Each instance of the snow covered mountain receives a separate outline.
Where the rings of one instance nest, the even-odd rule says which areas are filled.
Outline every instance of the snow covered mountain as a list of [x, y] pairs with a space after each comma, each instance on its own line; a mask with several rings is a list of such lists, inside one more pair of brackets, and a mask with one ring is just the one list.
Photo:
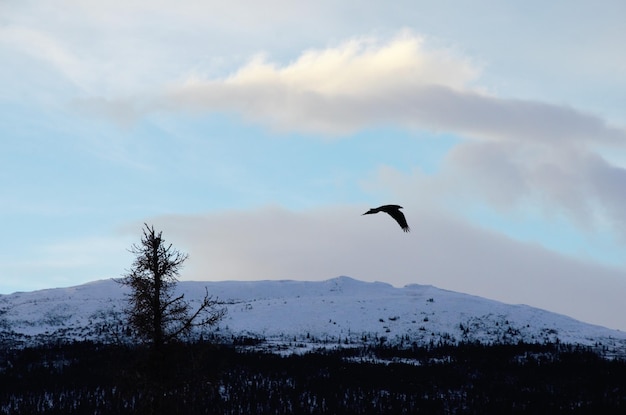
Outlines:
[[[225, 303], [229, 313], [213, 331], [224, 339], [241, 338], [262, 339], [265, 347], [293, 351], [314, 347], [366, 343], [416, 344], [421, 345], [436, 344], [440, 342], [479, 341], [484, 343], [559, 342], [591, 346], [608, 355], [626, 356], [626, 333], [584, 323], [565, 316], [523, 305], [510, 305], [474, 296], [439, 289], [432, 286], [413, 285], [397, 288], [382, 282], [368, 283], [345, 276], [319, 282], [287, 281], [268, 281], [180, 282], [176, 288], [192, 303], [201, 299], [206, 289]], [[7, 346], [35, 344], [59, 340], [113, 340], [112, 336], [122, 325], [126, 288], [109, 279], [73, 287], [0, 295], [0, 341]]]

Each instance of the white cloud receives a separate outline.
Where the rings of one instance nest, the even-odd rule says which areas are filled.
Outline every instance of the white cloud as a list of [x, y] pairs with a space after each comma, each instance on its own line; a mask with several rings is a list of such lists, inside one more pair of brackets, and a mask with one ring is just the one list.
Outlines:
[[[239, 112], [245, 116], [282, 130], [301, 130], [337, 134], [362, 128], [372, 124], [419, 118], [419, 112], [425, 109], [420, 99], [438, 88], [458, 90], [462, 89], [476, 78], [479, 71], [465, 59], [457, 57], [449, 51], [430, 50], [425, 47], [423, 39], [408, 32], [404, 32], [385, 43], [373, 38], [359, 38], [350, 40], [332, 48], [305, 51], [296, 61], [282, 67], [261, 57], [256, 58], [225, 79], [190, 79], [181, 87], [174, 86], [156, 106], [160, 108]], [[412, 93], [416, 95], [411, 102], [405, 101]]]
[[530, 202], [542, 208], [547, 217], [561, 212], [582, 229], [590, 231], [609, 221], [617, 235], [626, 238], [626, 201], [622, 189], [626, 181], [626, 170], [608, 163], [595, 153], [569, 145], [526, 145], [522, 143], [474, 143], [470, 142], [459, 146], [452, 151], [447, 162], [450, 171], [446, 172], [447, 182], [452, 185], [450, 191], [463, 191], [467, 197], [472, 192], [475, 200], [481, 199], [504, 211], [513, 210]]
[[[399, 171], [390, 166], [384, 166], [374, 173], [367, 185], [369, 191], [387, 194], [389, 198], [456, 212], [460, 216], [470, 217], [473, 210], [487, 208], [507, 217], [521, 219], [530, 214], [548, 222], [562, 218], [588, 236], [609, 234], [622, 244], [626, 243], [626, 197], [623, 190], [626, 180], [626, 169], [609, 163], [593, 151], [582, 146], [544, 142], [466, 141], [453, 147], [444, 158], [435, 174], [425, 174], [418, 167], [407, 173]], [[516, 236], [516, 231], [493, 224], [494, 229]]]
[[[225, 84], [244, 87], [259, 85], [283, 85], [298, 91], [304, 91], [325, 96], [353, 95], [366, 97], [379, 91], [393, 90], [399, 86], [438, 84], [461, 88], [476, 77], [477, 72], [470, 64], [445, 52], [426, 49], [422, 38], [406, 32], [383, 44], [374, 38], [359, 38], [350, 40], [333, 48], [306, 51], [294, 62], [282, 68], [268, 62], [260, 56], [223, 81]], [[190, 87], [197, 86], [192, 83]]]
[[599, 117], [567, 107], [547, 103], [495, 97], [475, 85], [481, 70], [470, 61], [449, 51], [427, 49], [423, 39], [407, 31], [385, 43], [372, 38], [358, 38], [328, 49], [307, 51], [292, 63], [282, 66], [259, 56], [225, 79], [190, 79], [184, 85], [171, 87], [170, 91], [155, 104], [156, 108], [169, 110], [186, 109], [198, 111], [231, 111], [280, 130], [307, 131], [329, 134], [343, 134], [378, 124], [392, 123], [410, 128], [442, 130], [472, 137], [507, 140], [542, 141], [549, 140], [574, 142], [591, 141], [612, 143], [626, 140], [626, 131], [608, 125]]

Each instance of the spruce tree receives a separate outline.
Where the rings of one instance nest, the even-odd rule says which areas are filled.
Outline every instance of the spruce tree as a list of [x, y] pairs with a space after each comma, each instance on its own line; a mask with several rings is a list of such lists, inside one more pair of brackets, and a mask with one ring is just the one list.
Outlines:
[[220, 303], [206, 292], [199, 306], [193, 312], [191, 306], [184, 298], [184, 294], [176, 295], [175, 290], [181, 268], [188, 255], [173, 248], [171, 244], [166, 244], [162, 236], [162, 232], [156, 232], [153, 226], [145, 225], [140, 244], [134, 244], [129, 251], [136, 256], [132, 267], [120, 282], [130, 288], [126, 312], [129, 325], [136, 337], [149, 344], [158, 352], [163, 346], [190, 332], [193, 327], [214, 325], [225, 315], [226, 309], [219, 307]]

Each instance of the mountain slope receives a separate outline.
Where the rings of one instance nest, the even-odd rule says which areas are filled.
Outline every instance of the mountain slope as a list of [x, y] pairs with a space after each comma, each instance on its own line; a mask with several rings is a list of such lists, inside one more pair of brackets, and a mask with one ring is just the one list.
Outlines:
[[[288, 281], [268, 281], [180, 282], [176, 288], [191, 302], [199, 301], [207, 289], [225, 303], [228, 313], [215, 332], [227, 338], [242, 337], [263, 338], [267, 343], [283, 349], [325, 344], [373, 342], [435, 344], [439, 342], [478, 341], [485, 343], [550, 342], [557, 341], [595, 347], [607, 354], [626, 355], [626, 333], [580, 322], [568, 317], [523, 305], [510, 305], [482, 298], [421, 285], [411, 285], [401, 288], [378, 282], [367, 283], [344, 276], [320, 282]], [[125, 302], [125, 288], [112, 280], [103, 280], [75, 287], [44, 290], [0, 296], [0, 337], [8, 344], [29, 344], [58, 340], [113, 340], [111, 333], [120, 330]]]

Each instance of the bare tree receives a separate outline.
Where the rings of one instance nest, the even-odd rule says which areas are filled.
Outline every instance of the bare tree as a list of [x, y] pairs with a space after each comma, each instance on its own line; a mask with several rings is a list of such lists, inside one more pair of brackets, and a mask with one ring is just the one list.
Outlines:
[[156, 232], [153, 226], [145, 225], [140, 245], [134, 244], [130, 250], [136, 256], [131, 269], [121, 280], [122, 284], [130, 287], [131, 291], [128, 296], [128, 306], [126, 310], [130, 327], [138, 338], [151, 344], [156, 351], [162, 350], [162, 346], [189, 332], [193, 327], [214, 325], [225, 316], [226, 308], [218, 307], [220, 303], [205, 291], [205, 295], [197, 309], [193, 311], [183, 294], [175, 295], [175, 288], [181, 268], [188, 255], [172, 248], [172, 244], [166, 245], [161, 232]]

